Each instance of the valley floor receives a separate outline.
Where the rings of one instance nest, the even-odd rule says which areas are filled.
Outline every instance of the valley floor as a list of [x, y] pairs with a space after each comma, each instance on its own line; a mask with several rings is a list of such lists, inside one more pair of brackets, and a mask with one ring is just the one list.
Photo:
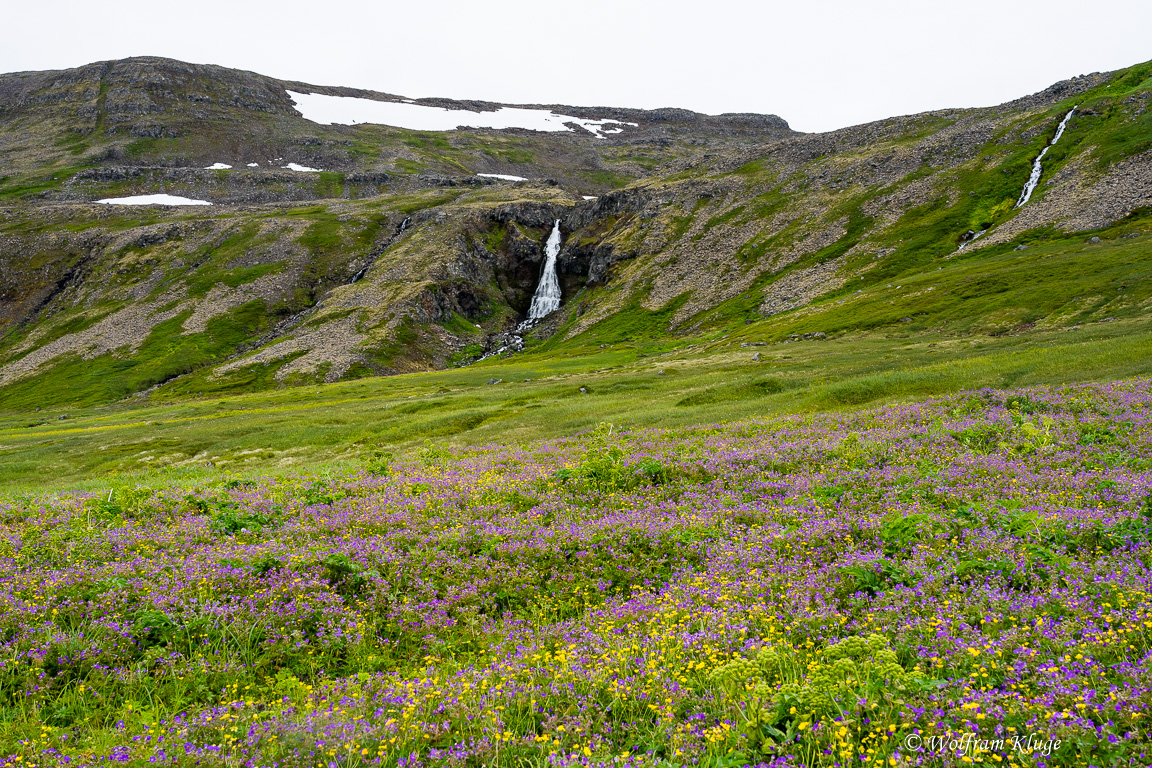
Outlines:
[[696, 338], [614, 343], [566, 354], [527, 353], [466, 368], [240, 395], [205, 396], [152, 405], [125, 403], [102, 407], [64, 408], [0, 415], [0, 491], [11, 496], [68, 490], [108, 491], [110, 487], [177, 486], [304, 471], [318, 473], [354, 468], [376, 453], [411, 455], [429, 442], [445, 447], [521, 443], [576, 434], [607, 420], [628, 427], [680, 426], [904, 401], [980, 387], [1004, 387], [1109, 380], [1152, 373], [1152, 320], [1139, 316], [1020, 334], [952, 336], [936, 332], [898, 336], [869, 332], [832, 339], [774, 343], [742, 340], [756, 335], [714, 333]]
[[622, 430], [605, 424], [581, 436], [521, 447], [424, 448], [400, 460], [377, 454], [341, 471], [151, 489], [124, 485], [95, 493], [19, 497], [0, 505], [2, 576], [0, 695], [0, 765], [557, 765], [962, 765], [1148, 765], [1152, 672], [1152, 380], [1137, 378], [1111, 383], [1011, 390], [979, 389], [930, 400], [845, 413], [810, 413], [666, 430]]

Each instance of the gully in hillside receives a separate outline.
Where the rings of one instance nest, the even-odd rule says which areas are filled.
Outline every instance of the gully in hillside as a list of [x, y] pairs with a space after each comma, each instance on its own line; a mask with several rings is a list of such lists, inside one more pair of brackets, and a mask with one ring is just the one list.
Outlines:
[[[1070, 119], [1076, 111], [1075, 105], [1064, 117], [1059, 124], [1053, 139], [1043, 148], [1033, 163], [1030, 175], [1014, 208], [1018, 209], [1028, 202], [1039, 183], [1042, 172], [1042, 160], [1048, 152], [1060, 139]], [[956, 252], [962, 251], [971, 243], [985, 234], [989, 229], [985, 228], [977, 232], [970, 230], [964, 235]]]
[[561, 293], [557, 271], [557, 260], [561, 245], [560, 222], [558, 218], [545, 246], [545, 259], [540, 280], [532, 299], [526, 318], [513, 330], [496, 336], [501, 342], [497, 349], [482, 356], [476, 362], [509, 352], [518, 352], [524, 348], [524, 333], [533, 327], [539, 320], [556, 311], [560, 307]]
[[1039, 182], [1042, 171], [1042, 160], [1052, 146], [1058, 142], [1064, 131], [1068, 122], [1075, 112], [1075, 105], [1065, 116], [1059, 125], [1054, 137], [1048, 145], [1044, 147], [1033, 163], [1031, 174], [1015, 207], [1019, 208], [1028, 202]]

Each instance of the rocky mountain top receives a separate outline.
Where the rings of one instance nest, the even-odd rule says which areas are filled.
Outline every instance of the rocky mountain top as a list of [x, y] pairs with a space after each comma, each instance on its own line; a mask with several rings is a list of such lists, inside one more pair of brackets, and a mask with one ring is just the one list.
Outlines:
[[[266, 176], [292, 164], [340, 174], [389, 174], [403, 177], [408, 186], [436, 185], [438, 179], [496, 173], [538, 180], [553, 179], [593, 192], [623, 185], [667, 161], [696, 153], [700, 147], [734, 142], [761, 141], [793, 135], [786, 122], [773, 115], [704, 115], [680, 109], [645, 110], [559, 105], [513, 105], [432, 98], [409, 99], [392, 94], [279, 80], [250, 72], [149, 57], [95, 63], [70, 70], [0, 74], [0, 173], [10, 178], [33, 176], [44, 167], [103, 168], [166, 169], [166, 178], [175, 180], [177, 168], [187, 173], [182, 179], [192, 191], [200, 189], [194, 172], [221, 163], [234, 170], [204, 193], [217, 202], [288, 199], [331, 196], [298, 176], [288, 183], [300, 192], [277, 191], [283, 180]], [[447, 132], [410, 131], [383, 125], [323, 125], [304, 118], [288, 91], [454, 110], [493, 111], [506, 107], [546, 110], [583, 119], [619, 121], [620, 132], [597, 136], [585, 130], [549, 133], [519, 129], [475, 129]], [[81, 199], [100, 190], [60, 191], [47, 184], [42, 199]], [[359, 189], [353, 181], [349, 195], [376, 195], [377, 187]]]

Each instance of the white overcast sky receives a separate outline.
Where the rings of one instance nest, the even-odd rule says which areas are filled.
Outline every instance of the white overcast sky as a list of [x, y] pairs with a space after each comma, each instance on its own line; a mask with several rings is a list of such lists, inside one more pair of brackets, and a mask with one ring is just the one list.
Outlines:
[[412, 0], [400, 2], [194, 0], [182, 2], [123, 0], [3, 0], [0, 72], [66, 68], [101, 60], [148, 54], [222, 65], [315, 84], [352, 86], [416, 97], [435, 96], [503, 102], [687, 108], [706, 113], [759, 112], [779, 114], [799, 131], [819, 131], [937, 108], [992, 105], [1039, 90], [1056, 81], [1083, 73], [1112, 70], [1152, 59], [1152, 0], [1022, 0], [856, 0], [852, 1], [614, 0]]

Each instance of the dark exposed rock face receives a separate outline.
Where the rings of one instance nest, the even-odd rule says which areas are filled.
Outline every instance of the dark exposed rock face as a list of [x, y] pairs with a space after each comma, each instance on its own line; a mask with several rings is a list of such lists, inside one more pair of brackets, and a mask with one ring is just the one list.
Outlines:
[[568, 225], [568, 219], [572, 210], [572, 206], [563, 206], [534, 202], [525, 202], [501, 206], [489, 214], [488, 218], [501, 224], [516, 223], [527, 227], [546, 228], [550, 230], [557, 219], [561, 220], [563, 224]]
[[447, 322], [457, 313], [471, 320], [481, 319], [490, 308], [490, 302], [487, 297], [479, 293], [476, 285], [470, 282], [455, 282], [436, 286], [423, 292], [419, 300], [419, 308], [424, 320], [430, 322]]
[[[557, 261], [557, 270], [561, 278], [563, 294], [568, 296], [581, 287], [602, 284], [614, 264], [635, 256], [619, 250], [615, 244], [596, 241], [582, 242], [573, 236], [582, 229], [614, 216], [638, 213], [651, 198], [647, 192], [630, 190], [611, 193], [594, 200], [566, 206], [536, 202], [527, 202], [503, 205], [489, 212], [484, 221], [508, 227], [508, 235], [495, 254], [481, 246], [474, 247], [469, 255], [489, 264], [493, 271], [493, 278], [508, 304], [522, 315], [526, 312], [539, 279], [545, 241], [557, 219], [561, 222], [562, 246]], [[528, 237], [522, 228], [530, 228], [540, 231], [537, 237]]]

